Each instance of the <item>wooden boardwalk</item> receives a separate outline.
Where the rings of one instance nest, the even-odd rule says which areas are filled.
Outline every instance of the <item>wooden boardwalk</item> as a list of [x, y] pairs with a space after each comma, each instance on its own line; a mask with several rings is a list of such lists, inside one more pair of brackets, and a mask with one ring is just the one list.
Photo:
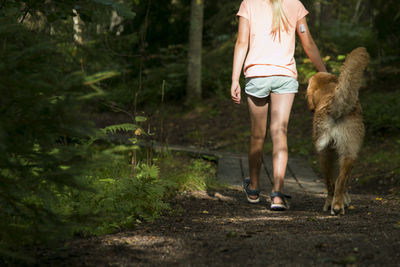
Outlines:
[[[248, 163], [247, 155], [241, 154], [235, 154], [226, 152], [203, 150], [193, 147], [174, 145], [163, 145], [156, 143], [151, 143], [150, 148], [159, 151], [172, 151], [183, 152], [198, 156], [206, 156], [215, 158], [218, 164], [217, 173], [217, 178], [224, 183], [235, 186], [241, 186], [244, 178], [249, 176]], [[285, 193], [299, 192], [319, 194], [326, 193], [326, 188], [324, 184], [311, 168], [306, 161], [299, 158], [294, 158], [289, 156], [288, 164], [285, 179]], [[264, 155], [260, 175], [260, 189], [264, 192], [270, 192], [273, 184], [272, 169], [272, 160], [271, 156]], [[128, 136], [118, 135], [114, 135], [109, 137], [114, 141], [125, 143], [130, 143], [127, 140]], [[142, 146], [147, 146], [144, 144], [138, 144]]]
[[[298, 158], [289, 158], [285, 179], [285, 192], [290, 194], [292, 192], [301, 192], [322, 194], [326, 192], [325, 186], [319, 178], [305, 161]], [[218, 179], [224, 183], [239, 186], [241, 186], [244, 178], [249, 176], [248, 161], [247, 155], [240, 155], [227, 154], [218, 156], [218, 164], [217, 175]], [[272, 157], [264, 155], [260, 173], [260, 189], [264, 192], [270, 192], [272, 188], [273, 182]]]
[[[216, 158], [218, 164], [217, 173], [217, 179], [224, 183], [235, 186], [241, 186], [244, 178], [249, 176], [248, 157], [244, 154], [236, 154], [225, 152], [202, 150], [197, 149], [193, 147], [173, 146], [174, 145], [166, 147], [154, 144], [152, 149], [167, 149], [167, 150], [184, 152], [200, 156], [201, 155], [211, 156]], [[285, 180], [285, 193], [300, 192], [318, 194], [326, 193], [326, 186], [314, 172], [307, 162], [300, 158], [289, 157]], [[264, 155], [260, 173], [260, 189], [268, 194], [271, 191], [273, 183], [272, 157], [270, 156]]]

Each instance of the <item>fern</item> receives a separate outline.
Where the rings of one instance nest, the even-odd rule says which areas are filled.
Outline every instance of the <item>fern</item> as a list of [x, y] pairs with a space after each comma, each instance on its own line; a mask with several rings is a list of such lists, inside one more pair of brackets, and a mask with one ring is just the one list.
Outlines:
[[106, 134], [108, 133], [113, 134], [115, 134], [119, 132], [119, 131], [123, 131], [127, 132], [130, 131], [134, 131], [139, 128], [140, 128], [139, 126], [131, 123], [125, 123], [123, 124], [119, 124], [108, 126], [102, 129], [102, 132]]

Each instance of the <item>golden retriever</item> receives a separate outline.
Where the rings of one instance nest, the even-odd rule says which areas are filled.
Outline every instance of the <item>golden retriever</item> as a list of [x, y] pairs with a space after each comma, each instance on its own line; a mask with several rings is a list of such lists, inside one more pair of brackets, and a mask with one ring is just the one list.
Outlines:
[[350, 198], [348, 191], [349, 176], [355, 162], [363, 140], [365, 130], [364, 129], [361, 106], [358, 97], [358, 91], [362, 84], [363, 72], [369, 62], [369, 54], [365, 48], [361, 47], [352, 51], [347, 57], [342, 67], [339, 78], [332, 74], [326, 73], [317, 73], [310, 79], [307, 91], [307, 99], [309, 109], [314, 112], [313, 121], [313, 140], [315, 148], [319, 154], [321, 170], [326, 182], [328, 194], [323, 209], [326, 212], [330, 207], [332, 215], [345, 214], [344, 207], [350, 205]]

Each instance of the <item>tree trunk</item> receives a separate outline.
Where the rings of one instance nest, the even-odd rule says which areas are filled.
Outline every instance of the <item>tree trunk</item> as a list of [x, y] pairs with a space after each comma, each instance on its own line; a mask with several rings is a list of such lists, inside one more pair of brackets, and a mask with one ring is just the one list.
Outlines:
[[190, 30], [189, 35], [188, 65], [187, 89], [186, 102], [188, 104], [194, 101], [201, 99], [202, 88], [201, 87], [201, 78], [202, 56], [202, 38], [203, 22], [204, 4], [204, 0], [191, 0]]
[[361, 7], [361, 4], [362, 0], [357, 0], [357, 2], [355, 8], [354, 14], [351, 20], [351, 24], [357, 24], [361, 15], [363, 11], [363, 8], [359, 8]]
[[321, 2], [322, 1], [319, 0], [315, 1], [314, 5], [315, 17], [315, 23], [314, 21], [315, 28], [317, 28], [319, 30], [321, 26]]
[[116, 35], [119, 36], [124, 30], [124, 26], [122, 25], [123, 19], [123, 18], [119, 16], [117, 12], [114, 10], [113, 9], [111, 16], [110, 26], [109, 29], [111, 32], [115, 30], [116, 28]]
[[83, 43], [83, 21], [82, 21], [78, 12], [76, 9], [73, 9], [73, 12], [75, 16], [73, 17], [74, 27], [75, 34], [74, 35], [74, 40], [80, 45], [84, 44]]

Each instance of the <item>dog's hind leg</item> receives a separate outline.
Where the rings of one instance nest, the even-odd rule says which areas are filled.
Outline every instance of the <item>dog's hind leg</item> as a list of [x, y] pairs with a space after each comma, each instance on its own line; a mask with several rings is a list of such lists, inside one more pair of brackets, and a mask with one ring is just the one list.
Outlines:
[[344, 204], [345, 208], [348, 208], [349, 207], [351, 202], [351, 198], [348, 192], [348, 186], [350, 178], [348, 176], [348, 180], [347, 178], [346, 181], [344, 192]]
[[319, 153], [320, 159], [320, 166], [322, 173], [324, 179], [327, 187], [327, 197], [325, 201], [325, 203], [323, 207], [323, 211], [327, 211], [330, 209], [332, 202], [334, 194], [335, 186], [335, 181], [334, 177], [335, 169], [336, 154], [334, 149], [328, 147], [323, 150]]
[[347, 193], [347, 187], [350, 173], [354, 165], [355, 161], [353, 158], [346, 157], [342, 157], [339, 159], [340, 167], [340, 172], [335, 184], [335, 190], [331, 208], [331, 214], [333, 215], [344, 214], [345, 193]]

